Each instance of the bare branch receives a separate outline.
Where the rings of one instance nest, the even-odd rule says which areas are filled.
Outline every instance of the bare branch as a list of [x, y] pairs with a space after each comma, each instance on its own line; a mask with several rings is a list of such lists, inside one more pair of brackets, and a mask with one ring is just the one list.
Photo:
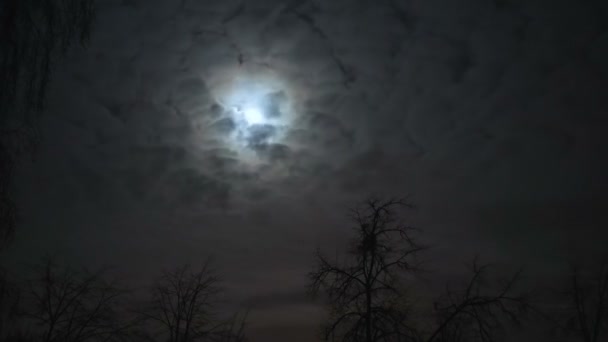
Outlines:
[[29, 282], [29, 296], [26, 298], [28, 302], [24, 309], [24, 315], [42, 328], [41, 341], [88, 341], [98, 337], [104, 339], [123, 335], [125, 328], [118, 318], [119, 301], [125, 293], [104, 280], [102, 273], [91, 273], [86, 270], [78, 271], [68, 268], [60, 268], [49, 257], [38, 271], [40, 275]]
[[498, 289], [485, 289], [484, 278], [489, 266], [485, 265], [479, 265], [476, 257], [472, 269], [473, 274], [464, 289], [460, 292], [455, 292], [448, 289], [445, 295], [435, 303], [435, 313], [438, 320], [438, 325], [425, 341], [430, 342], [438, 340], [444, 341], [449, 340], [459, 341], [467, 338], [471, 339], [475, 337], [485, 342], [493, 341], [494, 337], [492, 333], [508, 322], [516, 324], [520, 322], [522, 315], [526, 313], [530, 307], [525, 294], [519, 293], [514, 293], [516, 284], [521, 280], [521, 270], [515, 273]]
[[570, 321], [576, 324], [568, 324], [568, 330], [578, 336], [583, 342], [596, 342], [604, 340], [608, 334], [608, 318], [606, 314], [608, 303], [608, 261], [601, 262], [595, 271], [584, 273], [585, 270], [578, 266], [573, 267], [571, 275], [569, 277], [569, 289], [565, 292], [570, 303], [570, 308], [571, 314]]
[[14, 177], [14, 169], [20, 156], [33, 152], [39, 140], [39, 134], [36, 122], [44, 107], [47, 88], [51, 78], [51, 72], [55, 58], [66, 53], [73, 43], [78, 42], [85, 46], [90, 34], [94, 13], [93, 0], [34, 1], [12, 0], [0, 1], [0, 192], [0, 242], [8, 241], [12, 238], [18, 219], [17, 211], [11, 187]]
[[166, 336], [169, 342], [181, 342], [204, 338], [214, 341], [244, 341], [244, 328], [246, 316], [241, 318], [237, 315], [227, 320], [217, 319], [215, 310], [221, 289], [219, 285], [219, 278], [211, 268], [210, 261], [206, 261], [199, 269], [193, 269], [187, 265], [163, 273], [151, 290], [151, 298], [138, 313], [143, 321], [154, 321], [160, 324], [161, 328], [159, 333]]
[[400, 272], [411, 273], [417, 271], [416, 255], [427, 249], [412, 237], [414, 229], [402, 223], [400, 209], [407, 209], [412, 207], [407, 201], [398, 199], [381, 200], [374, 198], [370, 198], [350, 211], [350, 216], [354, 223], [355, 238], [351, 242], [351, 249], [346, 263], [331, 263], [317, 251], [317, 268], [309, 274], [311, 293], [314, 295], [323, 290], [327, 297], [330, 311], [330, 320], [324, 330], [323, 338], [327, 340], [388, 341], [398, 337], [413, 336], [414, 329], [407, 325], [408, 316], [406, 308], [400, 300], [402, 296], [401, 289], [398, 283]]

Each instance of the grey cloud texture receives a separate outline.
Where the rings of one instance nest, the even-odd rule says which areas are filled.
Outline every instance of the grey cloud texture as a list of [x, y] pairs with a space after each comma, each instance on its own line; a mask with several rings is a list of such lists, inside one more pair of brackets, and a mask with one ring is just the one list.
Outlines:
[[[420, 206], [419, 221], [435, 237], [460, 235], [463, 246], [473, 254], [475, 238], [493, 240], [506, 226], [479, 232], [476, 225], [497, 223], [487, 213], [522, 211], [521, 226], [541, 236], [552, 229], [543, 222], [538, 203], [596, 203], [605, 199], [607, 164], [600, 156], [608, 155], [605, 139], [608, 85], [608, 7], [601, 1], [396, 1], [245, 1], [99, 0], [95, 34], [88, 50], [75, 52], [57, 72], [43, 126], [44, 141], [39, 157], [22, 178], [24, 211], [32, 216], [52, 211], [58, 239], [75, 231], [91, 239], [68, 253], [84, 255], [104, 230], [111, 236], [99, 241], [108, 251], [88, 258], [115, 261], [110, 254], [123, 255], [127, 249], [120, 240], [129, 240], [141, 254], [132, 264], [149, 254], [166, 263], [212, 252], [234, 261], [230, 270], [251, 269], [260, 277], [290, 268], [273, 264], [272, 259], [288, 259], [303, 273], [316, 243], [338, 242], [343, 231], [333, 226], [346, 211], [340, 207], [369, 193], [410, 194]], [[247, 130], [244, 143], [232, 138], [242, 128], [219, 99], [238, 75], [278, 79], [281, 87], [269, 89], [262, 101], [268, 116], [287, 120], [286, 127], [259, 125]], [[294, 286], [271, 309], [289, 302], [300, 303]], [[31, 220], [24, 232], [45, 231], [45, 221]], [[570, 236], [559, 229], [555, 244]], [[33, 248], [24, 236], [16, 245]], [[257, 304], [267, 300], [262, 296], [251, 300]], [[588, 234], [599, 234], [595, 225]]]

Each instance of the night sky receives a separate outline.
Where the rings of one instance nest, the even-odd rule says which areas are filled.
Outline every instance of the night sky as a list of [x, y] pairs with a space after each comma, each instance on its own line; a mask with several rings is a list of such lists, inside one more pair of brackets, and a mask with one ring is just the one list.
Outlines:
[[312, 266], [317, 245], [332, 254], [343, 249], [350, 232], [347, 208], [368, 196], [405, 196], [417, 206], [410, 219], [433, 248], [427, 258], [436, 275], [447, 275], [477, 254], [486, 260], [524, 266], [541, 278], [561, 269], [568, 261], [601, 251], [608, 239], [608, 176], [608, 2], [587, 0], [554, 1], [532, 0], [391, 0], [274, 1], [268, 0], [99, 0], [90, 46], [74, 50], [57, 62], [40, 126], [41, 143], [33, 158], [21, 162], [16, 185], [21, 221], [8, 253], [15, 266], [33, 262], [45, 254], [94, 267], [110, 265], [129, 286], [142, 286], [163, 269], [186, 263], [197, 264], [212, 254], [234, 307], [250, 308], [248, 335], [252, 341], [314, 341], [323, 306], [306, 297], [306, 275]]

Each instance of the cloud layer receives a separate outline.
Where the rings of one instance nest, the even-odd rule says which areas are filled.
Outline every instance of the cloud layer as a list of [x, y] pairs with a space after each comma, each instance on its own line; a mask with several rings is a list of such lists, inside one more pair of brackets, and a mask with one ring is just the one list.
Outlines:
[[[518, 241], [503, 236], [517, 225], [536, 238], [552, 235], [542, 257], [549, 258], [564, 252], [564, 243], [573, 237], [566, 226], [549, 218], [566, 206], [590, 219], [579, 224], [591, 235], [600, 233], [596, 203], [605, 199], [608, 148], [605, 139], [608, 81], [608, 54], [607, 7], [600, 1], [462, 1], [287, 1], [99, 0], [95, 34], [87, 51], [75, 51], [56, 73], [47, 113], [43, 118], [44, 143], [34, 165], [24, 167], [22, 185], [25, 226], [16, 244], [26, 250], [49, 249], [95, 261], [137, 265], [143, 272], [214, 253], [237, 280], [265, 284], [254, 290], [235, 286], [244, 298], [257, 291], [256, 304], [281, 287], [290, 286], [289, 294], [274, 301], [285, 310], [302, 305], [297, 293], [304, 281], [263, 281], [277, 275], [305, 274], [315, 244], [335, 245], [345, 231], [342, 222], [343, 206], [370, 193], [411, 194], [420, 207], [419, 220], [438, 241], [460, 241], [454, 249], [479, 250], [504, 257]], [[268, 115], [284, 121], [285, 125], [260, 125], [246, 129], [245, 144], [234, 137], [242, 128], [224, 103], [244, 79], [259, 82], [268, 88], [264, 104]], [[478, 241], [501, 241], [498, 247]]]

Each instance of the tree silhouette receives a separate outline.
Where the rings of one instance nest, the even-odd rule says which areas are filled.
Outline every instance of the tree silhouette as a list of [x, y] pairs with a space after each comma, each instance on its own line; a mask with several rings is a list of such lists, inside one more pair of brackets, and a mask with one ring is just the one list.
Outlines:
[[218, 278], [207, 261], [199, 270], [192, 270], [187, 264], [172, 271], [165, 272], [161, 275], [152, 289], [152, 296], [150, 302], [140, 312], [142, 319], [155, 323], [161, 327], [160, 335], [164, 336], [168, 342], [186, 342], [203, 340], [210, 341], [227, 342], [232, 341], [237, 342], [244, 341], [243, 331], [245, 319], [234, 316], [228, 320], [219, 320], [215, 311], [218, 301], [218, 297], [221, 292]]
[[464, 289], [457, 291], [446, 289], [446, 293], [437, 300], [434, 304], [435, 315], [437, 319], [437, 326], [424, 341], [431, 342], [448, 342], [473, 341], [490, 342], [496, 338], [496, 332], [502, 329], [505, 320], [515, 324], [519, 324], [530, 307], [527, 295], [517, 291], [516, 286], [520, 279], [521, 272], [516, 273], [496, 287], [488, 283], [487, 276], [489, 265], [481, 265], [475, 260], [473, 264], [471, 277]]
[[479, 266], [476, 260], [473, 265], [473, 275], [462, 291], [449, 290], [434, 303], [436, 326], [432, 331], [425, 333], [416, 328], [416, 319], [407, 305], [408, 301], [403, 290], [403, 282], [407, 275], [420, 271], [417, 255], [428, 248], [411, 237], [415, 229], [405, 224], [398, 210], [412, 206], [403, 200], [383, 200], [371, 199], [352, 211], [356, 235], [349, 252], [349, 259], [343, 263], [333, 263], [317, 252], [317, 267], [309, 275], [311, 282], [310, 290], [314, 296], [322, 291], [326, 296], [330, 308], [329, 322], [323, 328], [323, 339], [330, 340], [374, 342], [379, 341], [409, 341], [444, 342], [477, 341], [488, 342], [494, 339], [494, 332], [507, 320], [518, 324], [529, 307], [526, 296], [517, 293], [515, 288], [520, 276], [519, 272], [496, 286], [486, 281], [487, 265]]
[[57, 57], [65, 54], [74, 42], [86, 43], [89, 37], [94, 13], [93, 0], [65, 0], [59, 1], [37, 0], [3, 0], [0, 4], [0, 241], [11, 239], [17, 220], [17, 212], [11, 189], [16, 161], [21, 154], [31, 151], [38, 141], [38, 136], [36, 124], [38, 114], [43, 110], [47, 87], [50, 80], [52, 68]]
[[92, 273], [86, 270], [79, 271], [67, 268], [60, 268], [49, 258], [40, 268], [36, 278], [29, 282], [28, 290], [24, 295], [23, 317], [32, 323], [32, 331], [36, 332], [35, 339], [46, 342], [68, 342], [105, 341], [124, 334], [126, 326], [121, 324], [118, 309], [123, 292], [104, 280], [101, 273]]
[[567, 323], [568, 330], [572, 331], [583, 342], [593, 342], [604, 341], [608, 336], [608, 262], [602, 262], [595, 273], [583, 273], [581, 267], [574, 267], [569, 280], [569, 288], [566, 293], [570, 304], [569, 307], [570, 316]]
[[246, 342], [247, 340], [245, 333], [245, 326], [247, 317], [246, 313], [242, 315], [236, 314], [231, 317], [227, 320], [221, 323], [217, 332], [211, 336], [210, 340], [217, 342]]
[[384, 201], [371, 199], [360, 206], [352, 210], [352, 218], [356, 225], [354, 229], [357, 234], [349, 252], [350, 259], [342, 264], [332, 263], [318, 251], [317, 256], [318, 266], [309, 274], [312, 295], [322, 291], [326, 294], [330, 308], [330, 322], [325, 326], [323, 336], [324, 340], [363, 341], [367, 342], [378, 341], [398, 341], [411, 339], [416, 332], [406, 324], [407, 310], [399, 284], [399, 278], [404, 274], [418, 271], [416, 255], [427, 248], [414, 240], [411, 235], [414, 229], [404, 223], [399, 210], [411, 207], [406, 201], [393, 199]]

